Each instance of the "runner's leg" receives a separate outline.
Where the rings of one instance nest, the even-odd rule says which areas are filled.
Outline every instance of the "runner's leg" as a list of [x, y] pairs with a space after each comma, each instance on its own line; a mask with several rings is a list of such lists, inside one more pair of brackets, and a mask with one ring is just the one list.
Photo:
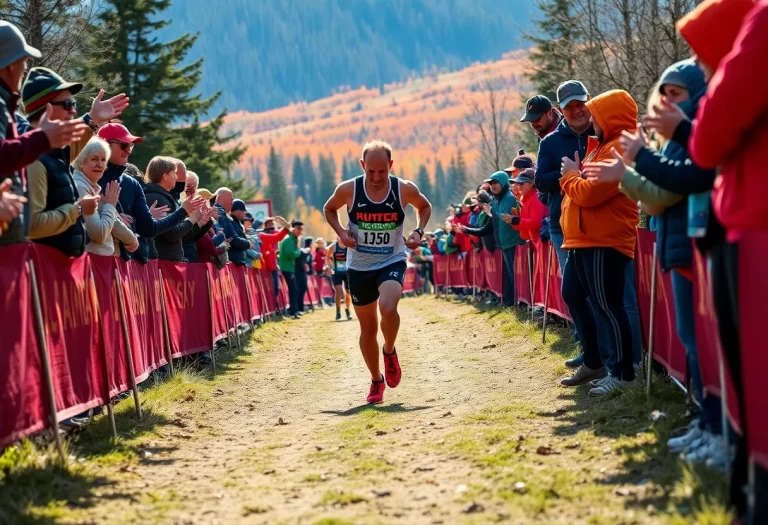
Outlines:
[[384, 353], [392, 353], [395, 348], [395, 344], [400, 325], [400, 317], [397, 309], [399, 301], [402, 295], [402, 287], [399, 282], [390, 280], [382, 283], [379, 287], [379, 310], [381, 314], [381, 329], [385, 339], [384, 348]]
[[362, 306], [355, 306], [355, 312], [360, 323], [361, 332], [359, 341], [361, 351], [367, 366], [371, 374], [371, 378], [377, 381], [381, 379], [380, 360], [378, 343], [377, 339], [378, 329], [377, 303], [375, 302]]

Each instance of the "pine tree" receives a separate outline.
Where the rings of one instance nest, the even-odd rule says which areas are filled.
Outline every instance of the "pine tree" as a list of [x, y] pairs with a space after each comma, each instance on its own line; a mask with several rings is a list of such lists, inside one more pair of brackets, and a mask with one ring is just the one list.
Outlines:
[[433, 201], [434, 195], [432, 186], [427, 169], [423, 164], [419, 166], [418, 173], [416, 179], [416, 184], [419, 188], [421, 192], [428, 200]]
[[432, 203], [434, 207], [440, 207], [445, 206], [448, 192], [446, 185], [446, 176], [440, 160], [437, 160], [435, 166], [433, 196]]
[[577, 58], [583, 59], [579, 44], [583, 36], [580, 31], [581, 24], [575, 18], [580, 16], [574, 0], [538, 0], [537, 4], [543, 15], [542, 19], [536, 22], [539, 30], [534, 34], [524, 34], [525, 38], [534, 44], [530, 57], [531, 61], [534, 65], [534, 71], [527, 76], [535, 85], [537, 93], [546, 95], [552, 100], [556, 100], [556, 90], [558, 85], [565, 80], [576, 78], [576, 70]]
[[[253, 192], [243, 188], [243, 181], [233, 179], [230, 173], [222, 171], [236, 164], [244, 153], [246, 149], [238, 145], [231, 149], [225, 149], [221, 147], [229, 142], [232, 137], [221, 136], [219, 132], [224, 123], [224, 115], [220, 115], [204, 126], [200, 125], [199, 119], [195, 117], [191, 126], [179, 128], [172, 134], [172, 140], [166, 143], [166, 149], [173, 151], [173, 156], [180, 158], [184, 161], [188, 169], [198, 174], [200, 181], [200, 187], [205, 187], [215, 191], [216, 187], [225, 184], [238, 194], [239, 198], [250, 198]], [[222, 177], [225, 172], [226, 176]]]
[[306, 192], [307, 190], [306, 178], [304, 172], [301, 158], [296, 154], [293, 161], [292, 182], [294, 189], [294, 195], [296, 199], [301, 198], [306, 202], [307, 198]]
[[314, 168], [309, 153], [306, 153], [303, 159], [303, 171], [307, 186], [306, 199], [308, 205], [312, 206], [317, 208], [319, 199], [318, 192], [318, 183]]
[[[155, 34], [170, 23], [162, 18], [162, 13], [170, 6], [171, 0], [107, 0], [106, 7], [99, 16], [100, 31], [94, 32], [89, 38], [103, 39], [103, 32], [107, 33], [112, 41], [112, 47], [100, 56], [77, 65], [83, 78], [95, 77], [113, 85], [115, 93], [125, 92], [131, 98], [131, 104], [121, 117], [121, 121], [134, 133], [142, 136], [145, 140], [132, 154], [131, 161], [143, 168], [153, 156], [161, 154], [179, 157], [209, 185], [214, 186], [223, 181], [228, 169], [242, 157], [243, 150], [237, 147], [228, 151], [221, 148], [237, 136], [219, 136], [226, 110], [206, 125], [200, 125], [200, 118], [204, 116], [220, 96], [220, 91], [206, 99], [197, 91], [202, 75], [202, 58], [191, 62], [187, 58], [199, 35], [186, 34], [172, 41], [160, 42]], [[235, 189], [232, 181], [226, 182]]]
[[270, 149], [267, 172], [268, 182], [265, 193], [265, 196], [272, 201], [273, 212], [277, 215], [288, 216], [292, 210], [292, 200], [287, 187], [281, 160], [272, 145]]
[[332, 156], [326, 157], [320, 154], [319, 161], [319, 169], [320, 175], [318, 187], [318, 194], [319, 199], [317, 209], [321, 208], [327, 200], [333, 193], [337, 185], [333, 158]]
[[456, 202], [460, 202], [464, 197], [470, 186], [468, 178], [469, 176], [466, 163], [461, 150], [458, 150], [456, 158], [454, 172], [454, 179], [455, 183], [454, 190], [455, 192], [452, 199]]
[[254, 188], [259, 192], [262, 188], [262, 175], [260, 165], [256, 165], [254, 169], [252, 174], [252, 178], [254, 182]]

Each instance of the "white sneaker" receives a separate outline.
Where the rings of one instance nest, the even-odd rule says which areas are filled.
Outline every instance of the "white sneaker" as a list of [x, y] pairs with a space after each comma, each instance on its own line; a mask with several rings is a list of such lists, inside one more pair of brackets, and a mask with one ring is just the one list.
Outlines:
[[671, 452], [677, 454], [681, 453], [687, 450], [693, 443], [704, 435], [704, 431], [700, 428], [699, 419], [694, 419], [690, 424], [686, 433], [681, 436], [674, 438], [668, 440], [667, 445], [670, 451]]
[[699, 446], [694, 451], [693, 449], [685, 456], [685, 460], [690, 463], [701, 464], [705, 464], [708, 460], [716, 458], [717, 456], [726, 454], [726, 449], [724, 441], [721, 436], [714, 436], [708, 432], [704, 432], [704, 436], [698, 441]]
[[598, 386], [605, 381], [611, 376], [608, 375], [602, 378], [590, 381], [590, 386], [594, 387]]
[[636, 380], [630, 381], [625, 381], [609, 375], [596, 386], [589, 390], [589, 396], [600, 396], [608, 394], [612, 392], [621, 391], [636, 386], [637, 384]]

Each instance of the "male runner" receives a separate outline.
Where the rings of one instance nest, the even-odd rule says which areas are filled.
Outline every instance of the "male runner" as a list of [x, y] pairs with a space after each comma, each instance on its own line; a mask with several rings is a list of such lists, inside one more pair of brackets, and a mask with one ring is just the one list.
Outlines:
[[345, 309], [347, 320], [353, 320], [350, 311], [351, 299], [351, 295], [349, 291], [349, 283], [347, 269], [347, 248], [338, 240], [328, 248], [326, 255], [326, 265], [332, 269], [332, 280], [335, 291], [336, 321], [341, 321], [341, 315], [340, 310], [342, 301], [345, 303]]
[[[401, 371], [396, 352], [395, 343], [400, 323], [397, 307], [402, 293], [402, 284], [406, 268], [406, 247], [413, 249], [418, 245], [424, 234], [423, 229], [427, 224], [431, 215], [432, 206], [415, 184], [390, 174], [393, 163], [391, 146], [379, 139], [365, 144], [360, 162], [364, 174], [340, 184], [324, 206], [324, 214], [330, 226], [334, 229], [342, 243], [348, 247], [348, 276], [353, 305], [361, 326], [360, 347], [373, 381], [366, 401], [370, 403], [382, 403], [385, 385], [395, 388], [401, 380]], [[405, 240], [403, 233], [405, 209], [410, 204], [417, 210], [418, 226]], [[383, 348], [385, 376], [380, 373], [378, 339], [377, 301], [381, 319], [381, 330], [385, 340]], [[347, 207], [350, 222], [348, 231], [341, 226], [337, 212], [343, 206]]]

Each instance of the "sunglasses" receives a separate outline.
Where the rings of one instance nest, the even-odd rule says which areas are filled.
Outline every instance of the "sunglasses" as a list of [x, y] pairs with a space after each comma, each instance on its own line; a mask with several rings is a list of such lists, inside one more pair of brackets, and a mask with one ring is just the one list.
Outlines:
[[51, 105], [62, 107], [65, 111], [71, 111], [76, 109], [77, 105], [76, 101], [72, 99], [66, 99], [68, 100], [50, 102]]
[[117, 141], [112, 141], [114, 142], [109, 142], [109, 144], [114, 144], [119, 145], [121, 150], [124, 151], [129, 151], [133, 149], [135, 144], [131, 143], [125, 143]]

